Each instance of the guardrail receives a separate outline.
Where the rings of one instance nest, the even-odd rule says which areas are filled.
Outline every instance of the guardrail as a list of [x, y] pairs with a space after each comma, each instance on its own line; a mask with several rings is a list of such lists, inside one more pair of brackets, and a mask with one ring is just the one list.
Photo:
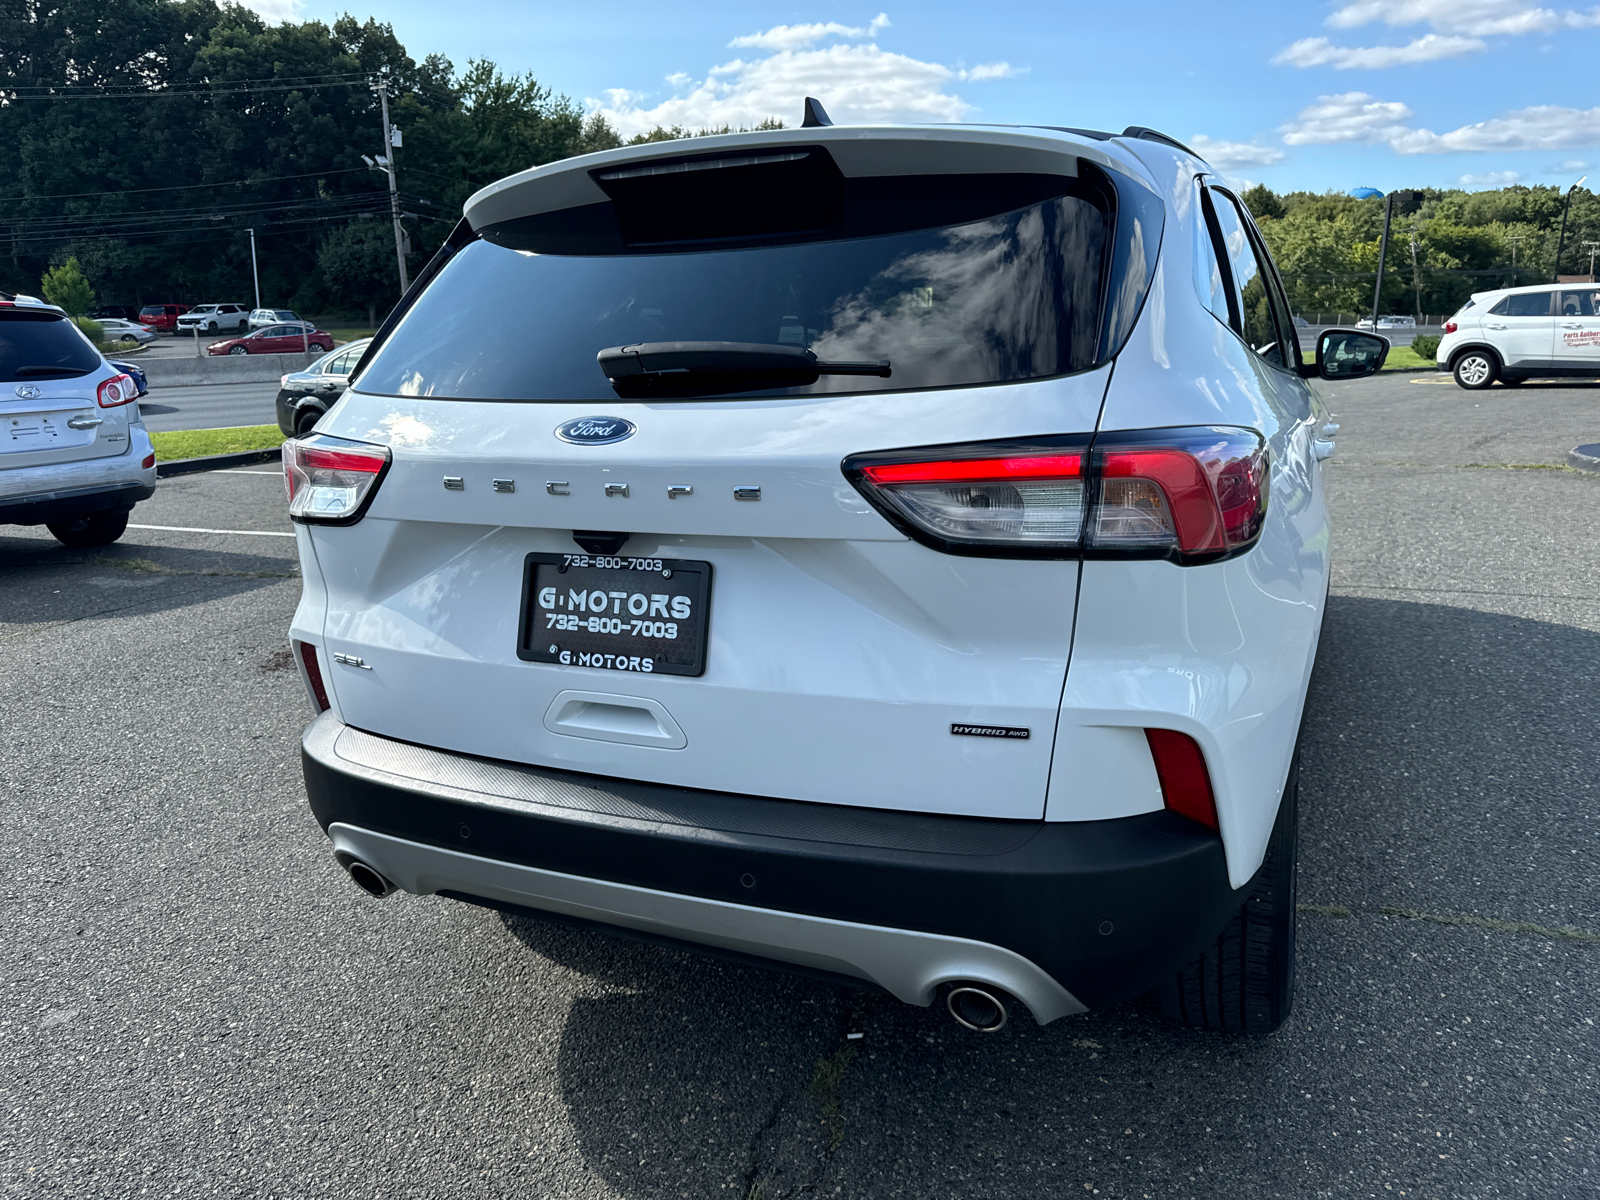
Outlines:
[[306, 354], [223, 355], [191, 357], [147, 358], [139, 362], [151, 387], [277, 381], [283, 374], [301, 370], [322, 356], [322, 350]]

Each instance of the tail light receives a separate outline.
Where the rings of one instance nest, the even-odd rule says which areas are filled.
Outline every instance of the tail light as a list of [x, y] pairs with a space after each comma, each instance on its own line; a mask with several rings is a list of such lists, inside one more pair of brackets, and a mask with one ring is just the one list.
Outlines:
[[1001, 557], [1166, 557], [1183, 564], [1213, 561], [1248, 549], [1259, 537], [1268, 504], [1269, 466], [1265, 442], [1255, 431], [1220, 426], [1115, 433], [1018, 442], [974, 444], [851, 456], [842, 464], [846, 476], [886, 518], [916, 540], [948, 553]]
[[120, 373], [98, 384], [97, 401], [101, 408], [110, 408], [124, 405], [137, 399], [138, 393], [137, 385], [128, 373]]
[[1443, 328], [1445, 334], [1452, 334], [1458, 331], [1458, 326], [1456, 322], [1452, 320], [1446, 322]]
[[328, 710], [330, 705], [320, 667], [315, 646], [309, 642], [295, 641], [294, 645], [303, 667], [305, 680], [312, 699], [319, 712]]
[[1147, 739], [1155, 765], [1166, 808], [1196, 821], [1214, 830], [1220, 829], [1211, 782], [1202, 751], [1193, 738], [1175, 731], [1163, 729], [1145, 729]]
[[325, 434], [313, 434], [305, 438], [285, 441], [281, 450], [290, 517], [299, 522], [338, 525], [351, 525], [362, 518], [391, 462], [389, 447], [333, 437]]

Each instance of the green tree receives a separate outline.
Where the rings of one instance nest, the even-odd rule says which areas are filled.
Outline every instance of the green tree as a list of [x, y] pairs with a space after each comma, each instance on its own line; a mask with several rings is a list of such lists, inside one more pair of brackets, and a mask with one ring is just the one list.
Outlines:
[[61, 265], [44, 273], [40, 286], [46, 299], [73, 317], [81, 317], [93, 306], [95, 299], [94, 290], [84, 276], [76, 257], [68, 257]]
[[350, 223], [332, 231], [323, 238], [318, 252], [317, 263], [327, 286], [347, 303], [367, 306], [369, 323], [376, 324], [378, 306], [389, 307], [399, 298], [399, 288], [392, 225], [386, 220], [370, 219]]
[[1251, 214], [1258, 223], [1265, 219], [1278, 219], [1285, 215], [1284, 206], [1277, 196], [1263, 184], [1258, 184], [1243, 193], [1241, 197]]

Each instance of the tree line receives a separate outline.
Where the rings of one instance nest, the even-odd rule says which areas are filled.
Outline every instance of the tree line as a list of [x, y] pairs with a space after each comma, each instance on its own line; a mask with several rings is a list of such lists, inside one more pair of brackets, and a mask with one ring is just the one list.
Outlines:
[[[0, 0], [0, 289], [38, 293], [42, 274], [76, 257], [102, 305], [253, 301], [250, 228], [254, 227], [263, 305], [370, 317], [398, 298], [398, 276], [386, 178], [362, 160], [385, 153], [379, 106], [371, 81], [386, 80], [391, 121], [403, 134], [396, 158], [412, 274], [447, 236], [466, 197], [484, 185], [528, 167], [623, 144], [613, 128], [535, 80], [475, 59], [460, 69], [440, 54], [414, 59], [387, 24], [372, 19], [267, 23], [248, 9], [214, 0]], [[660, 129], [632, 140], [659, 141], [690, 132]]]
[[[1380, 307], [1384, 313], [1451, 313], [1473, 292], [1554, 281], [1565, 193], [1557, 187], [1514, 186], [1488, 191], [1421, 189], [1414, 199], [1394, 204]], [[1297, 312], [1366, 312], [1371, 310], [1385, 208], [1385, 198], [1296, 192], [1279, 195], [1259, 184], [1242, 195], [1262, 230]], [[1581, 187], [1572, 196], [1559, 274], [1589, 274], [1593, 243], [1600, 243], [1600, 198]]]

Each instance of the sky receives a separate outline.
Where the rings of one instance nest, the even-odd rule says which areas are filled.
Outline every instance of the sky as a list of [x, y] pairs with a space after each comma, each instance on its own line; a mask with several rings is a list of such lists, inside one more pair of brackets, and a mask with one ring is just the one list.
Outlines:
[[380, 8], [320, 0], [248, 0], [268, 19], [331, 20], [343, 12], [388, 21], [414, 58], [441, 52], [462, 68], [470, 58], [489, 58], [508, 72], [525, 72], [611, 121], [625, 136], [658, 125], [750, 125], [772, 115], [798, 125], [805, 95], [817, 96], [837, 124], [952, 121], [1066, 125], [1118, 131], [1131, 124], [1154, 127], [1190, 145], [1235, 182], [1263, 182], [1276, 191], [1417, 187], [1498, 187], [1517, 182], [1566, 187], [1600, 164], [1600, 116], [1593, 63], [1600, 44], [1600, 8], [1541, 7], [1526, 0], [1335, 0], [1331, 3], [1037, 3], [1031, 0], [933, 1], [885, 9], [846, 0], [809, 0], [806, 6], [713, 0], [686, 5], [617, 0], [602, 4], [457, 0], [386, 0]]

